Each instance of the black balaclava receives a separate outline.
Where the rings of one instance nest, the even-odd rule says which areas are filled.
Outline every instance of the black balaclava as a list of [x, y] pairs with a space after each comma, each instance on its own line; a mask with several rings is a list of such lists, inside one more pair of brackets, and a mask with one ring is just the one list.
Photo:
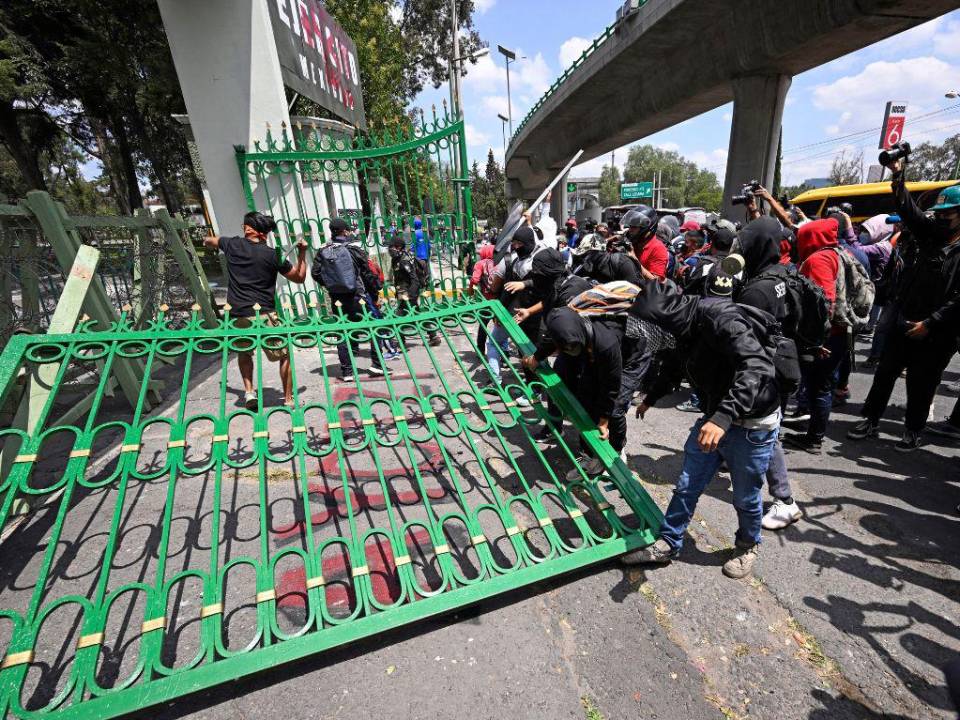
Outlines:
[[546, 317], [546, 330], [562, 352], [573, 356], [580, 355], [588, 343], [588, 331], [586, 325], [589, 321], [580, 316], [577, 312], [568, 307], [555, 308]]
[[777, 220], [771, 217], [761, 217], [747, 224], [738, 235], [739, 253], [744, 259], [744, 267], [745, 275], [749, 278], [755, 277], [770, 267], [777, 265], [780, 259], [780, 242], [783, 237], [783, 229]]
[[558, 279], [568, 275], [567, 265], [559, 251], [550, 248], [539, 252], [533, 259], [529, 276], [533, 283], [534, 291], [540, 299], [547, 297]]
[[628, 311], [640, 319], [654, 324], [679, 338], [684, 337], [690, 332], [699, 300], [698, 296], [683, 295], [672, 282], [661, 283], [655, 280], [644, 280], [640, 286], [640, 291], [635, 302]]
[[521, 258], [525, 258], [532, 254], [536, 243], [536, 236], [534, 230], [530, 226], [524, 225], [517, 229], [513, 236], [512, 241], [516, 241], [520, 243], [520, 247], [516, 249], [517, 255]]

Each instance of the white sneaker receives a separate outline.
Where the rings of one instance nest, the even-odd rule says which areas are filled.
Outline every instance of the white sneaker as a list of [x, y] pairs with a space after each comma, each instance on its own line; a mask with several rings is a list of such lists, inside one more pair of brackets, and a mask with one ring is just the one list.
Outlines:
[[245, 392], [244, 399], [244, 407], [249, 410], [256, 411], [258, 407], [258, 400], [256, 391], [249, 391]]
[[802, 513], [795, 501], [789, 504], [780, 499], [776, 499], [762, 519], [762, 527], [769, 530], [777, 530], [782, 529], [802, 518]]
[[[603, 464], [596, 458], [581, 455], [576, 460], [583, 472], [589, 477], [593, 477], [601, 474], [604, 470]], [[567, 482], [572, 482], [581, 479], [580, 469], [575, 468], [567, 473], [566, 478]]]

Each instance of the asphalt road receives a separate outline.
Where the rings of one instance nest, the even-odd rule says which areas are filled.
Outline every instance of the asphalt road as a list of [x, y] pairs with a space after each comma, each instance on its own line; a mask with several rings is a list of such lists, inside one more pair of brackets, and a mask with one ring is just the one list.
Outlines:
[[[953, 717], [939, 668], [960, 650], [960, 555], [957, 551], [960, 495], [956, 446], [931, 437], [913, 454], [893, 451], [903, 410], [889, 409], [880, 440], [857, 444], [843, 439], [869, 386], [869, 374], [854, 373], [851, 403], [835, 412], [823, 455], [789, 454], [788, 465], [805, 519], [780, 534], [767, 533], [756, 575], [752, 581], [731, 581], [720, 573], [736, 525], [726, 478], [719, 476], [704, 495], [681, 560], [666, 568], [645, 572], [610, 563], [519, 591], [448, 617], [415, 624], [383, 636], [173, 703], [153, 716], [159, 718], [453, 718], [469, 720], [494, 717], [551, 718], [804, 718], [810, 720]], [[686, 431], [695, 416], [671, 409], [652, 411], [644, 422], [630, 420], [629, 463], [662, 508], [678, 470]], [[935, 405], [937, 416], [948, 413], [956, 397], [942, 386]], [[943, 384], [960, 379], [960, 362], [952, 363]], [[892, 402], [903, 401], [902, 381]]]
[[[906, 456], [893, 451], [902, 411], [890, 409], [879, 440], [857, 444], [843, 439], [869, 386], [869, 376], [857, 371], [852, 379], [853, 401], [836, 412], [823, 455], [790, 454], [788, 463], [805, 519], [780, 534], [767, 533], [754, 580], [732, 581], [719, 572], [732, 543], [735, 520], [726, 476], [715, 479], [702, 500], [681, 559], [666, 568], [643, 572], [612, 561], [534, 585], [443, 617], [407, 625], [348, 646], [198, 693], [149, 711], [149, 717], [170, 720], [185, 718], [450, 718], [476, 720], [493, 717], [618, 719], [727, 718], [833, 720], [869, 718], [952, 718], [939, 667], [960, 651], [958, 618], [960, 588], [958, 448], [930, 437], [922, 448]], [[695, 415], [669, 408], [651, 411], [643, 422], [630, 419], [628, 462], [659, 505], [664, 508], [680, 466], [682, 445]], [[71, 512], [82, 524], [65, 539], [58, 575], [85, 595], [96, 573], [108, 496], [90, 493]], [[144, 485], [143, 494], [130, 499], [129, 530], [117, 552], [118, 571], [151, 575], [155, 538], [148, 532], [167, 501]], [[180, 484], [189, 492], [178, 503], [171, 557], [188, 568], [208, 549], [205, 489], [194, 480]], [[5, 593], [29, 595], [28, 576], [37, 569], [27, 553], [0, 566]], [[193, 413], [219, 397], [217, 375], [199, 374], [188, 395]], [[75, 645], [76, 623], [67, 617], [50, 625], [68, 650]], [[238, 484], [237, 511], [255, 506], [243, 493], [257, 493], [256, 479]], [[195, 616], [198, 599], [188, 591], [176, 597], [185, 615]], [[941, 387], [936, 414], [947, 414], [956, 398]], [[230, 620], [231, 630], [255, 625], [256, 610]], [[38, 518], [23, 537], [39, 546], [44, 528]], [[954, 362], [943, 381], [960, 378], [960, 362]], [[235, 542], [256, 543], [256, 534], [238, 533]], [[130, 663], [137, 655], [132, 651], [115, 662]], [[143, 610], [131, 606], [129, 616], [138, 620]], [[904, 400], [901, 382], [893, 401]], [[148, 440], [164, 447], [165, 437]]]

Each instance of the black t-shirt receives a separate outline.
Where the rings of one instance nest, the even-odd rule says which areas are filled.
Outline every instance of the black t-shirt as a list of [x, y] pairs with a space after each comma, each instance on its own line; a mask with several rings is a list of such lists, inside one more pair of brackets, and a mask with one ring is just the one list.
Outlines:
[[288, 273], [293, 267], [288, 260], [278, 261], [275, 249], [262, 242], [254, 243], [243, 237], [219, 237], [219, 248], [227, 259], [228, 280], [227, 301], [231, 307], [231, 315], [235, 317], [249, 317], [254, 315], [253, 305], [259, 303], [262, 313], [275, 311], [275, 296], [277, 275]]

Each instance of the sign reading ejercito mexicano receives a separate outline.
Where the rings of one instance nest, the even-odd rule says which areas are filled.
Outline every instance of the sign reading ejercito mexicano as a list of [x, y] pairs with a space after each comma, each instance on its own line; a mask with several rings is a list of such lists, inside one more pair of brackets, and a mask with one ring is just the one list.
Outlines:
[[318, 0], [267, 0], [284, 82], [295, 91], [309, 98], [347, 122], [362, 129], [366, 127], [358, 60], [354, 43]]

